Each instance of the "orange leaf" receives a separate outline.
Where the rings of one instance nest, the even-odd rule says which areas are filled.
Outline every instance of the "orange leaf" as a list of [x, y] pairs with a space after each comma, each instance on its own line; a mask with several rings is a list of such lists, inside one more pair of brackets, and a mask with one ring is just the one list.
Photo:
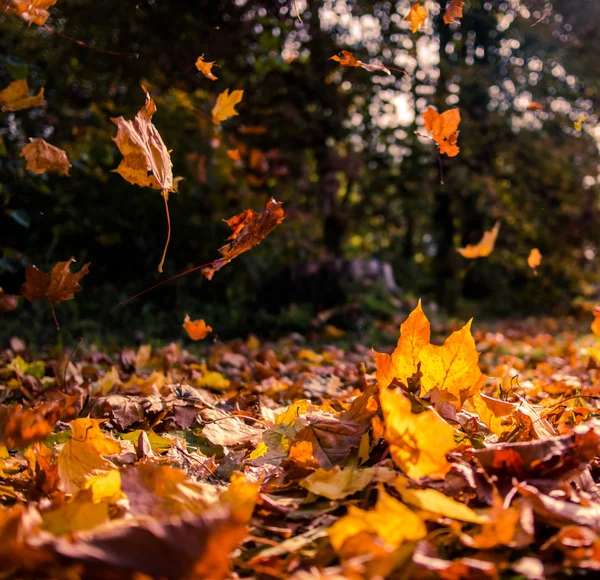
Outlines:
[[532, 111], [540, 111], [544, 110], [544, 106], [536, 102], [532, 102], [527, 106], [527, 110]]
[[18, 80], [10, 83], [8, 87], [0, 91], [0, 109], [5, 112], [10, 111], [17, 111], [37, 107], [45, 105], [44, 96], [44, 88], [41, 88], [38, 94], [30, 97], [28, 85], [26, 80]]
[[417, 4], [412, 5], [409, 13], [405, 20], [411, 22], [410, 28], [412, 32], [417, 32], [423, 24], [427, 18], [428, 14], [426, 8], [419, 3], [415, 3]]
[[89, 271], [89, 267], [90, 263], [86, 263], [78, 273], [70, 273], [70, 264], [75, 261], [74, 257], [69, 260], [65, 262], [58, 262], [54, 267], [50, 275], [42, 272], [34, 266], [28, 266], [26, 269], [26, 281], [21, 288], [21, 295], [31, 302], [45, 298], [47, 298], [52, 302], [57, 303], [68, 300], [73, 299], [75, 293], [81, 290], [79, 282]]
[[424, 121], [426, 130], [439, 147], [439, 153], [448, 155], [450, 157], [457, 156], [460, 150], [456, 144], [459, 132], [458, 128], [461, 122], [460, 111], [457, 109], [450, 109], [440, 114], [430, 106], [423, 114]]
[[227, 154], [230, 159], [235, 162], [240, 161], [241, 158], [239, 149], [233, 149], [227, 151]]
[[281, 202], [277, 202], [271, 198], [268, 202], [264, 213], [258, 213], [250, 208], [226, 221], [233, 233], [228, 238], [229, 243], [219, 249], [219, 251], [223, 257], [214, 261], [210, 266], [202, 269], [203, 275], [210, 280], [216, 271], [220, 269], [241, 254], [249, 250], [260, 243], [272, 230], [284, 220], [285, 215]]
[[50, 14], [47, 9], [55, 4], [57, 0], [6, 0], [1, 6], [5, 12], [18, 15], [27, 22], [36, 24], [41, 26], [45, 23]]
[[458, 248], [458, 252], [465, 258], [472, 259], [489, 256], [494, 248], [500, 227], [500, 222], [496, 222], [492, 230], [484, 232], [483, 236], [479, 243], [475, 245], [468, 245], [463, 248]]
[[527, 259], [528, 266], [535, 271], [536, 267], [540, 266], [542, 260], [542, 256], [540, 252], [537, 248], [533, 248], [530, 253]]
[[594, 307], [593, 313], [594, 317], [594, 320], [591, 325], [591, 329], [593, 333], [597, 336], [600, 336], [600, 307]]
[[244, 91], [242, 90], [234, 90], [230, 94], [228, 88], [218, 96], [217, 101], [212, 110], [212, 120], [214, 124], [219, 124], [223, 121], [233, 116], [237, 116], [239, 113], [235, 110], [235, 106], [242, 100]]
[[213, 329], [205, 323], [203, 319], [192, 321], [187, 314], [184, 320], [183, 327], [187, 333], [190, 338], [195, 341], [204, 339]]
[[65, 152], [59, 148], [49, 144], [43, 139], [39, 138], [35, 139], [30, 138], [30, 143], [24, 146], [19, 155], [27, 160], [27, 169], [37, 174], [42, 174], [46, 172], [54, 172], [68, 176], [69, 169], [71, 165]]
[[217, 80], [217, 77], [210, 71], [215, 64], [215, 62], [207, 62], [203, 60], [203, 55], [196, 60], [195, 66], [204, 76], [210, 80]]
[[342, 66], [353, 67], [360, 67], [370, 72], [383, 72], [389, 75], [391, 74], [389, 69], [381, 65], [371, 65], [358, 60], [352, 53], [346, 50], [342, 50], [340, 53], [341, 56], [337, 55], [332, 56], [329, 60], [333, 60], [339, 62]]
[[450, 0], [446, 7], [446, 10], [444, 16], [444, 22], [447, 24], [460, 23], [459, 19], [463, 17], [463, 10], [464, 0]]

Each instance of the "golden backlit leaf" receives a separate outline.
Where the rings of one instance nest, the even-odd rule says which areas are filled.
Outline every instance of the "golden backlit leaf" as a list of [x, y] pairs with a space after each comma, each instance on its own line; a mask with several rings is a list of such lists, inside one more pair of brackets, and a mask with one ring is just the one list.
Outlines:
[[446, 454], [456, 447], [454, 436], [455, 431], [431, 408], [417, 414], [412, 412], [410, 400], [398, 389], [385, 389], [380, 392], [380, 401], [384, 416], [385, 428], [385, 437], [390, 445], [390, 453], [395, 464], [413, 479], [428, 477], [435, 479], [442, 479], [450, 469], [451, 465], [446, 458]]
[[24, 146], [19, 155], [27, 160], [27, 169], [37, 174], [42, 174], [48, 172], [52, 172], [62, 174], [68, 176], [71, 165], [65, 151], [48, 143], [44, 139], [38, 138], [34, 139], [30, 137], [30, 142]]
[[206, 324], [204, 320], [200, 319], [192, 321], [187, 314], [184, 320], [183, 327], [187, 333], [190, 338], [195, 341], [204, 339], [207, 335], [213, 331], [212, 327]]
[[481, 240], [476, 245], [468, 245], [463, 248], [458, 248], [458, 252], [465, 258], [472, 259], [489, 256], [494, 248], [500, 227], [500, 222], [497, 221], [491, 231], [485, 231]]
[[17, 15], [27, 22], [36, 24], [40, 26], [44, 25], [50, 14], [47, 9], [55, 4], [57, 0], [5, 0], [0, 3], [0, 8], [8, 13]]
[[438, 145], [440, 154], [445, 154], [451, 157], [457, 156], [460, 150], [456, 144], [458, 137], [461, 118], [459, 109], [449, 109], [441, 114], [431, 107], [429, 107], [423, 114], [425, 128], [429, 135]]
[[102, 475], [116, 467], [103, 456], [119, 453], [121, 448], [118, 441], [106, 438], [99, 426], [105, 420], [101, 419], [80, 418], [71, 422], [71, 438], [65, 443], [58, 456], [58, 465], [61, 489], [68, 493], [72, 493], [84, 487], [88, 478], [93, 475]]
[[267, 203], [264, 213], [258, 213], [250, 208], [225, 221], [233, 231], [228, 239], [229, 243], [219, 249], [219, 251], [223, 257], [216, 260], [209, 266], [201, 270], [203, 274], [209, 281], [213, 277], [215, 272], [230, 262], [236, 257], [257, 245], [279, 224], [286, 218], [281, 202], [276, 202], [272, 197]]
[[28, 266], [26, 269], [26, 281], [21, 287], [21, 294], [30, 302], [47, 298], [54, 303], [58, 303], [67, 300], [73, 299], [75, 293], [81, 290], [79, 282], [89, 271], [90, 263], [86, 263], [78, 273], [71, 273], [70, 268], [71, 263], [75, 262], [74, 257], [69, 260], [65, 262], [58, 262], [54, 267], [50, 275], [43, 273], [34, 266]]
[[446, 9], [444, 15], [444, 23], [449, 24], [456, 23], [460, 23], [460, 20], [463, 16], [463, 12], [464, 0], [450, 0], [446, 6]]
[[5, 112], [12, 111], [17, 111], [42, 106], [45, 104], [44, 97], [44, 88], [41, 88], [38, 94], [34, 96], [29, 94], [29, 88], [26, 80], [17, 80], [10, 83], [8, 87], [0, 91], [0, 109]]
[[204, 61], [203, 55], [198, 57], [195, 64], [196, 68], [207, 78], [210, 80], [217, 80], [217, 77], [210, 71], [215, 64], [215, 62], [208, 62]]
[[42, 528], [51, 533], [58, 536], [63, 535], [90, 530], [100, 525], [109, 519], [109, 503], [106, 499], [98, 502], [93, 501], [93, 494], [91, 490], [87, 489], [80, 491], [70, 500], [57, 509], [42, 514], [43, 523]]
[[218, 96], [217, 101], [212, 110], [212, 120], [214, 124], [219, 124], [223, 121], [233, 116], [237, 116], [239, 113], [235, 110], [235, 106], [242, 100], [244, 91], [242, 90], [235, 90], [230, 93], [228, 88]]
[[412, 32], [417, 32], [426, 20], [428, 15], [425, 7], [418, 2], [411, 6], [409, 14], [405, 17], [404, 21], [408, 21], [411, 23], [410, 28]]
[[373, 351], [376, 358], [376, 378], [381, 389], [387, 388], [391, 382], [395, 379], [406, 385], [408, 378], [415, 374], [422, 349], [428, 345], [430, 340], [430, 324], [422, 309], [420, 299], [417, 306], [400, 326], [400, 336], [396, 347], [391, 356], [386, 354]]
[[391, 74], [389, 69], [381, 65], [370, 65], [359, 60], [350, 52], [346, 50], [342, 50], [339, 55], [332, 56], [329, 60], [333, 60], [339, 62], [341, 66], [354, 67], [359, 67], [371, 72], [383, 72], [389, 75]]
[[538, 248], [533, 248], [530, 253], [527, 259], [528, 266], [535, 272], [536, 268], [540, 266], [542, 259], [542, 255]]

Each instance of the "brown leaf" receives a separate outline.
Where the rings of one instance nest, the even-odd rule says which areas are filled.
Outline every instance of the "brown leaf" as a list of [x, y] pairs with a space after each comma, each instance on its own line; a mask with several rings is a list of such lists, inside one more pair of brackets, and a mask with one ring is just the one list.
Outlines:
[[72, 257], [67, 262], [58, 262], [54, 267], [50, 275], [43, 273], [34, 266], [28, 266], [26, 269], [26, 281], [21, 288], [21, 295], [31, 302], [47, 298], [52, 302], [57, 303], [67, 300], [73, 299], [75, 293], [81, 290], [79, 282], [89, 271], [89, 267], [90, 263], [85, 264], [78, 273], [70, 273], [70, 264], [76, 260]]
[[265, 212], [261, 214], [249, 209], [225, 221], [233, 231], [228, 239], [229, 243], [219, 249], [223, 257], [214, 261], [211, 265], [202, 269], [202, 273], [207, 279], [211, 280], [215, 273], [238, 256], [257, 245], [278, 225], [286, 218], [281, 202], [276, 202], [272, 197], [266, 205]]
[[460, 20], [463, 16], [463, 12], [464, 0], [450, 0], [446, 6], [446, 10], [444, 16], [444, 24], [460, 24]]
[[26, 80], [18, 80], [10, 83], [8, 87], [0, 91], [0, 109], [5, 112], [10, 111], [17, 111], [41, 106], [45, 105], [44, 96], [44, 88], [41, 88], [38, 94], [30, 97], [28, 85]]
[[27, 160], [27, 169], [37, 174], [42, 174], [46, 172], [52, 172], [62, 174], [68, 176], [71, 165], [64, 150], [47, 143], [44, 139], [30, 139], [30, 143], [24, 146], [19, 155]]
[[386, 74], [390, 75], [391, 73], [389, 69], [381, 65], [371, 65], [358, 60], [352, 53], [346, 50], [342, 50], [339, 55], [332, 56], [329, 60], [333, 60], [339, 62], [341, 66], [352, 67], [359, 67], [371, 72], [383, 72]]

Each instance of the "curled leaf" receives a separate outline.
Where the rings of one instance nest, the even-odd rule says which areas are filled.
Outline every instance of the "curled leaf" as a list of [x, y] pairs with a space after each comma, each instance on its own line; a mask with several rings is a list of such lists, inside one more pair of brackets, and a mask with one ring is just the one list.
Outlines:
[[500, 227], [500, 222], [496, 222], [492, 230], [484, 232], [482, 239], [475, 245], [468, 245], [463, 248], [458, 248], [458, 252], [465, 258], [472, 259], [489, 256], [494, 248]]
[[450, 0], [446, 6], [446, 10], [444, 16], [444, 24], [452, 24], [454, 23], [459, 24], [460, 20], [463, 16], [463, 10], [464, 0]]
[[352, 67], [359, 67], [371, 72], [383, 72], [389, 75], [391, 74], [389, 69], [381, 65], [370, 65], [359, 60], [350, 52], [346, 50], [342, 50], [339, 55], [332, 56], [329, 60], [333, 60], [339, 62], [341, 66]]
[[27, 169], [37, 174], [42, 174], [48, 172], [52, 172], [62, 174], [68, 176], [71, 165], [66, 154], [63, 150], [48, 143], [44, 139], [38, 138], [34, 139], [30, 138], [30, 142], [24, 146], [19, 155], [27, 160]]
[[217, 80], [217, 77], [210, 71], [215, 64], [215, 62], [208, 62], [204, 61], [203, 55], [198, 57], [195, 64], [196, 68], [207, 78], [210, 80]]
[[188, 335], [191, 339], [195, 341], [204, 339], [208, 334], [212, 332], [212, 327], [208, 326], [203, 319], [192, 321], [187, 314], [184, 320], [183, 327], [186, 331]]
[[44, 97], [44, 88], [41, 88], [37, 95], [29, 95], [29, 88], [26, 80], [17, 80], [10, 83], [8, 87], [0, 91], [0, 109], [5, 112], [10, 111], [17, 111], [42, 106], [45, 104]]

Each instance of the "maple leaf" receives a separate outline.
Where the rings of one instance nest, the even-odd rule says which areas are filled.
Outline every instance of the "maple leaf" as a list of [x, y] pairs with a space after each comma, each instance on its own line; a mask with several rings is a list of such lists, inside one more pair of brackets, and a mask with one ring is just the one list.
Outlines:
[[446, 454], [455, 448], [454, 431], [432, 408], [417, 414], [412, 412], [410, 400], [398, 390], [386, 389], [380, 392], [380, 401], [384, 416], [385, 430], [385, 437], [390, 446], [390, 453], [395, 464], [413, 479], [428, 477], [436, 479], [442, 479], [450, 469], [451, 465], [446, 458]]
[[405, 17], [404, 21], [409, 21], [411, 24], [409, 29], [413, 32], [417, 32], [426, 20], [428, 15], [426, 8], [417, 2], [411, 6], [409, 14]]
[[500, 222], [497, 221], [491, 231], [485, 231], [481, 240], [476, 245], [468, 245], [463, 248], [458, 248], [457, 251], [464, 257], [470, 259], [474, 259], [482, 257], [486, 257], [490, 255], [494, 248], [500, 227]]
[[65, 443], [58, 456], [58, 466], [61, 489], [68, 493], [72, 493], [82, 488], [85, 484], [88, 477], [107, 472], [114, 469], [114, 465], [102, 456], [119, 453], [121, 448], [118, 441], [106, 438], [99, 425], [106, 420], [102, 419], [79, 418], [71, 422], [71, 438]]
[[242, 90], [235, 90], [229, 93], [229, 89], [225, 89], [222, 93], [218, 95], [216, 103], [212, 110], [212, 120], [214, 124], [219, 124], [223, 121], [233, 116], [237, 116], [239, 113], [235, 110], [235, 106], [242, 100], [244, 91]]
[[528, 266], [535, 272], [537, 267], [540, 266], [542, 259], [542, 255], [538, 248], [533, 248], [530, 253], [527, 259]]
[[195, 64], [196, 68], [207, 78], [210, 80], [217, 80], [217, 77], [210, 71], [215, 64], [215, 62], [208, 62], [204, 61], [204, 54], [203, 56], [198, 57]]
[[17, 111], [41, 106], [45, 105], [44, 96], [44, 88], [42, 87], [37, 95], [33, 96], [29, 96], [29, 88], [26, 80], [17, 80], [10, 83], [8, 87], [0, 91], [0, 109], [5, 112], [12, 111]]
[[213, 331], [212, 327], [206, 324], [203, 319], [192, 321], [187, 314], [184, 320], [183, 327], [186, 331], [188, 335], [192, 340], [196, 341], [204, 339], [207, 335]]
[[152, 123], [152, 118], [157, 109], [155, 103], [143, 86], [146, 96], [146, 100], [144, 105], [133, 120], [125, 120], [122, 116], [110, 119], [118, 128], [117, 134], [114, 140], [123, 156], [123, 160], [114, 171], [120, 174], [129, 183], [160, 190], [164, 200], [168, 226], [168, 234], [161, 261], [158, 268], [161, 273], [171, 235], [170, 219], [168, 207], [168, 194], [174, 191], [174, 183], [170, 155], [158, 131]]
[[458, 128], [461, 121], [460, 112], [457, 108], [447, 110], [441, 114], [431, 107], [429, 107], [423, 114], [425, 129], [438, 146], [440, 154], [445, 154], [451, 157], [457, 156], [460, 150], [456, 144], [459, 132]]
[[267, 203], [264, 213], [258, 213], [251, 209], [245, 211], [225, 220], [233, 233], [226, 239], [231, 242], [218, 249], [223, 257], [214, 261], [211, 265], [203, 268], [202, 273], [209, 281], [213, 277], [215, 272], [219, 270], [238, 256], [257, 245], [278, 225], [285, 219], [285, 213], [282, 207], [282, 203], [276, 202], [272, 197]]
[[8, 312], [16, 310], [18, 308], [19, 300], [19, 296], [15, 295], [7, 294], [0, 286], [0, 312]]
[[444, 17], [444, 23], [447, 24], [460, 23], [460, 20], [463, 16], [463, 10], [464, 0], [450, 0], [446, 6]]
[[68, 261], [62, 262], [58, 262], [53, 268], [49, 275], [41, 271], [34, 266], [28, 266], [26, 269], [26, 281], [21, 287], [21, 295], [31, 302], [47, 298], [53, 303], [57, 303], [68, 300], [73, 299], [75, 293], [81, 290], [79, 282], [89, 271], [90, 263], [84, 264], [80, 271], [76, 273], [71, 273], [70, 268], [71, 263], [76, 262], [72, 256]]
[[360, 67], [370, 72], [383, 72], [389, 75], [391, 74], [389, 69], [381, 65], [370, 65], [359, 60], [350, 52], [346, 50], [342, 50], [339, 55], [332, 56], [329, 60], [333, 60], [339, 62], [341, 66], [354, 67]]
[[54, 172], [68, 176], [71, 165], [65, 151], [48, 143], [44, 139], [38, 138], [34, 139], [30, 137], [30, 142], [24, 146], [19, 155], [27, 160], [27, 169], [37, 174], [42, 174], [48, 172]]
[[50, 14], [47, 9], [55, 4], [57, 0], [6, 0], [0, 4], [0, 8], [9, 13], [17, 15], [27, 22], [36, 24], [40, 26], [44, 25]]

